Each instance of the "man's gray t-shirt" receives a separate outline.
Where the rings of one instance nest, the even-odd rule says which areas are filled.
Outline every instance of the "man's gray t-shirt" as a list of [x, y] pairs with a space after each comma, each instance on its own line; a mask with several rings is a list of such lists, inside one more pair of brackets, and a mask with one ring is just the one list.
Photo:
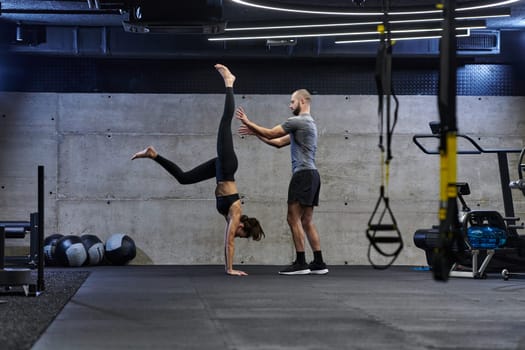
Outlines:
[[290, 134], [291, 146], [291, 151], [292, 171], [295, 173], [301, 170], [316, 169], [315, 161], [315, 157], [317, 146], [317, 128], [315, 122], [310, 114], [302, 114], [298, 116], [291, 117], [281, 125], [286, 132]]

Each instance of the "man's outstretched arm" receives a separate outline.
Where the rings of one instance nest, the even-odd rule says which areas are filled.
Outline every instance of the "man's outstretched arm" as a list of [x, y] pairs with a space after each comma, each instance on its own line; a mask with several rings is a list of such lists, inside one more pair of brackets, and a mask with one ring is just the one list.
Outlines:
[[242, 108], [243, 107], [239, 107], [236, 111], [235, 115], [237, 119], [238, 119], [257, 136], [261, 136], [265, 138], [270, 140], [283, 137], [288, 134], [281, 125], [277, 125], [270, 129], [260, 126], [254, 122], [250, 121], [248, 117]]
[[244, 136], [249, 135], [254, 135], [259, 139], [265, 143], [269, 145], [277, 148], [281, 148], [290, 144], [290, 135], [288, 134], [282, 137], [271, 139], [269, 139], [263, 136], [258, 135], [250, 129], [245, 125], [241, 125], [238, 130], [239, 134]]

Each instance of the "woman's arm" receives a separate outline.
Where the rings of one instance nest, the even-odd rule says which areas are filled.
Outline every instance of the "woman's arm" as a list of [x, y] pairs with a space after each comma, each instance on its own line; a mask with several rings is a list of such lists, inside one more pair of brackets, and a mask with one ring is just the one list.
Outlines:
[[233, 270], [233, 262], [235, 247], [234, 241], [235, 239], [235, 235], [240, 223], [241, 209], [241, 205], [239, 200], [231, 205], [228, 216], [230, 218], [227, 221], [225, 237], [225, 267], [226, 273], [230, 275], [243, 276], [248, 274], [244, 272], [239, 270]]

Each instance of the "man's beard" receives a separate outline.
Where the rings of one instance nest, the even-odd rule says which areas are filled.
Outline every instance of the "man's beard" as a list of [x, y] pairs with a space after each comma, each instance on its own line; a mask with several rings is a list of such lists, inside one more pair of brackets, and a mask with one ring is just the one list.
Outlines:
[[292, 111], [293, 115], [298, 116], [300, 113], [300, 106], [297, 107]]

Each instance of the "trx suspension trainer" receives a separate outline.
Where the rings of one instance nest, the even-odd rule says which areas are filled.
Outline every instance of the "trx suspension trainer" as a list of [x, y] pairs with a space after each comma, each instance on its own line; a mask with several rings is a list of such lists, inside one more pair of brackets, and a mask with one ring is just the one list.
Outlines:
[[439, 219], [440, 246], [435, 248], [432, 268], [434, 279], [440, 281], [447, 281], [452, 266], [458, 259], [459, 252], [457, 248], [462, 240], [458, 215], [456, 176], [457, 170], [457, 150], [456, 87], [457, 83], [456, 70], [457, 70], [455, 20], [455, 0], [444, 0], [443, 7], [444, 20], [443, 25], [443, 34], [440, 43], [440, 71], [438, 103], [441, 129], [440, 134], [440, 196]]
[[[385, 4], [385, 25], [378, 26], [378, 30], [381, 34], [380, 44], [376, 61], [376, 71], [375, 78], [378, 91], [379, 140], [381, 175], [380, 195], [369, 220], [366, 235], [370, 243], [367, 255], [369, 261], [375, 269], [386, 269], [396, 260], [403, 247], [403, 240], [389, 202], [388, 192], [390, 164], [392, 158], [391, 145], [393, 132], [397, 121], [399, 102], [393, 91], [392, 76], [392, 43], [388, 26], [388, 4]], [[375, 263], [372, 258], [372, 247], [382, 256], [389, 259], [388, 263], [381, 264]], [[391, 101], [392, 97], [395, 102], [394, 121], [391, 120]], [[395, 249], [384, 250], [383, 244], [396, 245]], [[386, 136], [386, 150], [383, 144], [383, 132]]]

